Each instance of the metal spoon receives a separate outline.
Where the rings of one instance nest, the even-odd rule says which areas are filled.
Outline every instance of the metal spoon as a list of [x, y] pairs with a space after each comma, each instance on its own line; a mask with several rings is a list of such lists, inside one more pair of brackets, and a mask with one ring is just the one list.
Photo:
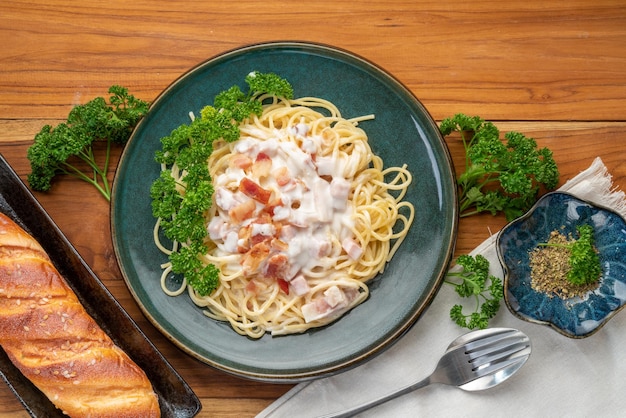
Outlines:
[[424, 387], [433, 383], [438, 383], [456, 386], [467, 391], [474, 391], [488, 389], [506, 380], [522, 367], [530, 355], [531, 351], [531, 345], [529, 337], [520, 331], [509, 328], [493, 328], [483, 330], [473, 331], [459, 337], [451, 343], [437, 365], [434, 371], [429, 377], [382, 397], [340, 412], [325, 415], [319, 418], [346, 418], [410, 392]]

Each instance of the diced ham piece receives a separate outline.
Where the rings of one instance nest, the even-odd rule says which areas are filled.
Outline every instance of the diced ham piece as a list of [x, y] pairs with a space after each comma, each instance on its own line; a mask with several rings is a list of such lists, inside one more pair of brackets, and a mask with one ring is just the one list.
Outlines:
[[298, 274], [297, 276], [290, 281], [290, 285], [295, 295], [300, 296], [307, 294], [311, 290], [306, 279], [302, 274]]
[[332, 244], [328, 240], [324, 240], [313, 237], [310, 243], [309, 250], [310, 256], [317, 259], [320, 259], [327, 256], [331, 253], [332, 248]]
[[333, 199], [333, 208], [342, 210], [346, 208], [347, 202], [351, 188], [351, 184], [343, 178], [337, 177], [332, 180], [330, 184], [330, 193]]
[[347, 301], [345, 296], [342, 290], [337, 286], [330, 286], [324, 293], [326, 301], [331, 308], [342, 307], [347, 306]]
[[363, 250], [360, 246], [360, 244], [353, 239], [348, 237], [342, 241], [342, 247], [346, 252], [351, 259], [356, 260], [362, 255]]
[[312, 321], [326, 317], [332, 309], [328, 304], [324, 298], [317, 298], [311, 302], [303, 305], [301, 309], [304, 318], [306, 323], [312, 322]]
[[251, 198], [256, 200], [265, 205], [269, 202], [271, 195], [271, 191], [263, 188], [260, 185], [246, 177], [244, 177], [241, 181], [239, 185], [239, 189], [242, 193]]
[[302, 312], [306, 322], [309, 322], [338, 314], [345, 310], [356, 297], [359, 294], [353, 289], [346, 289], [345, 292], [337, 286], [331, 286], [324, 292], [324, 296], [316, 298], [311, 302], [302, 306]]

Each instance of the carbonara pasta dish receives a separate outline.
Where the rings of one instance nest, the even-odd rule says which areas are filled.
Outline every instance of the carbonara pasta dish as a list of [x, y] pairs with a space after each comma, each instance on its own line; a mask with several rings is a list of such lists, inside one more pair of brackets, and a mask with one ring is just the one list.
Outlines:
[[[212, 264], [219, 269], [219, 287], [208, 296], [201, 296], [184, 282], [180, 288], [172, 290], [165, 285], [170, 264], [163, 264], [162, 288], [172, 296], [187, 291], [194, 303], [202, 308], [208, 317], [229, 323], [236, 332], [257, 339], [267, 333], [278, 335], [301, 333], [308, 329], [328, 324], [368, 298], [369, 293], [367, 282], [382, 271], [404, 238], [414, 218], [414, 208], [404, 197], [412, 178], [406, 166], [384, 168], [382, 159], [372, 153], [366, 133], [357, 125], [371, 116], [345, 120], [333, 103], [317, 98], [284, 99], [265, 97], [261, 116], [252, 115], [240, 125], [240, 139], [234, 142], [216, 142], [208, 164], [214, 190], [211, 207], [206, 215], [207, 243], [209, 251], [201, 257], [203, 263]], [[175, 166], [167, 168], [178, 181], [184, 182], [183, 174]], [[158, 245], [165, 253], [173, 251], [159, 243], [158, 222], [154, 235]]]

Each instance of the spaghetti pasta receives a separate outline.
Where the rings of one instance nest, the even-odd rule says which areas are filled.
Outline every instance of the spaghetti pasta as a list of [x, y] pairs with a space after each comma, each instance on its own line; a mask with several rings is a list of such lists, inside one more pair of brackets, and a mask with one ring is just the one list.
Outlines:
[[[187, 291], [194, 303], [203, 308], [208, 317], [229, 323], [236, 332], [257, 339], [269, 332], [273, 335], [293, 334], [328, 324], [369, 297], [367, 282], [383, 270], [405, 237], [414, 218], [414, 206], [404, 198], [412, 178], [406, 166], [384, 168], [382, 159], [372, 152], [366, 134], [357, 124], [374, 116], [345, 119], [333, 103], [319, 98], [310, 97], [288, 100], [266, 95], [261, 116], [253, 115], [240, 125], [240, 140], [233, 142], [216, 142], [208, 164], [214, 188], [212, 205], [206, 216], [208, 252], [201, 256], [203, 263], [216, 265], [220, 272], [218, 288], [208, 296], [200, 296], [184, 280], [178, 289], [168, 289], [166, 277], [170, 274], [170, 263], [162, 264], [161, 286], [168, 295], [176, 296]], [[154, 238], [160, 250], [169, 253], [185, 243], [177, 243], [170, 249], [160, 242], [158, 220], [154, 230]], [[164, 167], [179, 183], [184, 184], [184, 173], [174, 167]]]

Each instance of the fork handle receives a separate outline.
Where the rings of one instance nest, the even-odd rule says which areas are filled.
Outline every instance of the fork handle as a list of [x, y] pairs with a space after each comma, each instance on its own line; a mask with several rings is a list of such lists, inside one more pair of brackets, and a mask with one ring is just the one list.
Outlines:
[[319, 418], [347, 418], [374, 407], [393, 399], [429, 385], [432, 383], [430, 375], [429, 377], [388, 394], [378, 398], [342, 411], [328, 414], [318, 417]]

